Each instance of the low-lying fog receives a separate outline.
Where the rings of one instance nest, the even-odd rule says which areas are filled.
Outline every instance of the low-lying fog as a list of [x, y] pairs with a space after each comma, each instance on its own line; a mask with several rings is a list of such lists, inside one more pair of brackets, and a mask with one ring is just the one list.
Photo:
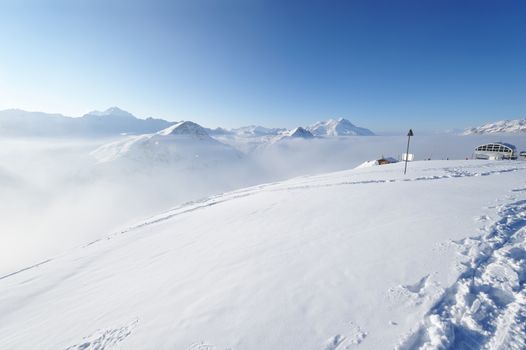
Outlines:
[[[407, 138], [400, 136], [374, 136], [330, 138], [305, 140], [299, 139], [247, 147], [246, 140], [225, 140], [240, 150], [240, 157], [235, 161], [216, 162], [212, 164], [194, 164], [192, 159], [166, 163], [144, 159], [131, 164], [124, 162], [99, 163], [91, 153], [101, 145], [111, 141], [107, 139], [2, 139], [0, 143], [0, 276], [43, 260], [72, 247], [78, 246], [139, 221], [144, 218], [182, 203], [238, 188], [303, 175], [353, 168], [365, 161], [387, 156], [398, 158], [405, 150]], [[435, 135], [412, 138], [411, 150], [417, 160], [430, 159], [459, 159], [470, 158], [474, 147], [485, 142], [503, 141], [515, 144], [519, 150], [526, 150], [526, 136], [463, 136]]]

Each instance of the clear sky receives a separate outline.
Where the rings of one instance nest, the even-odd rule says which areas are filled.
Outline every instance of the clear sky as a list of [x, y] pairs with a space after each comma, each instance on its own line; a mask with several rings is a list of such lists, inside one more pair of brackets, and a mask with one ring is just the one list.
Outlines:
[[0, 0], [0, 109], [17, 108], [79, 116], [93, 109], [104, 109], [115, 105], [142, 117], [151, 116], [174, 120], [193, 120], [207, 126], [231, 127], [249, 124], [291, 127], [333, 117], [346, 117], [356, 124], [377, 131], [405, 130], [409, 126], [416, 129], [437, 130], [475, 126], [484, 122], [526, 116], [526, 1], [399, 0], [296, 1], [276, 0], [98, 1], [48, 1]]

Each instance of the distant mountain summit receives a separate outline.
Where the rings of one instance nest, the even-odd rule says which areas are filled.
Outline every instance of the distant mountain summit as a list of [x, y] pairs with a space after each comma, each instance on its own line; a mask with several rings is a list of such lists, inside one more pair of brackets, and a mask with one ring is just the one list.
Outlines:
[[112, 107], [102, 112], [98, 111], [93, 111], [80, 118], [73, 118], [78, 119], [81, 125], [81, 129], [85, 131], [89, 134], [115, 135], [122, 134], [138, 134], [153, 133], [166, 128], [174, 123], [161, 119], [156, 119], [152, 118], [142, 119], [136, 117], [130, 113], [117, 107]]
[[269, 140], [271, 145], [272, 144], [278, 142], [290, 140], [299, 140], [303, 139], [306, 140], [314, 138], [314, 135], [309, 131], [302, 127], [298, 127], [291, 130], [282, 131], [279, 135], [273, 137]]
[[307, 130], [302, 127], [298, 127], [294, 129], [284, 133], [283, 135], [286, 137], [293, 138], [302, 138], [306, 139], [313, 138], [314, 136], [311, 132]]
[[242, 157], [240, 153], [232, 147], [211, 138], [203, 127], [191, 121], [182, 121], [155, 133], [129, 137], [123, 140], [104, 145], [95, 150], [92, 154], [99, 162], [104, 163], [118, 160], [129, 161], [142, 165], [161, 163], [169, 163], [185, 167], [203, 166], [207, 167], [225, 162], [231, 162]]
[[106, 110], [101, 112], [102, 111], [94, 111], [90, 112], [83, 116], [84, 117], [117, 117], [133, 119], [137, 119], [134, 115], [117, 107], [111, 107]]
[[326, 121], [321, 121], [314, 124], [306, 128], [309, 131], [316, 136], [371, 136], [375, 134], [372, 131], [368, 129], [356, 126], [346, 119], [342, 118], [336, 119], [330, 119]]
[[211, 139], [207, 132], [203, 127], [196, 123], [189, 121], [183, 121], [175, 124], [157, 133], [162, 136], [173, 135], [185, 135], [194, 137], [202, 139]]
[[463, 133], [463, 135], [487, 134], [504, 133], [526, 133], [526, 118], [522, 119], [498, 121], [493, 123], [489, 123], [478, 127], [466, 129]]

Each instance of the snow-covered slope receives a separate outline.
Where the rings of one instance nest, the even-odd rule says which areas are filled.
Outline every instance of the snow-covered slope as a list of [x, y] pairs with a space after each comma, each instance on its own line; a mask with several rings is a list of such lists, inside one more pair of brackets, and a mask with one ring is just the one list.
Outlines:
[[336, 119], [330, 119], [326, 121], [321, 121], [314, 124], [306, 128], [314, 135], [317, 136], [370, 136], [375, 134], [368, 129], [356, 126], [346, 119], [342, 118]]
[[97, 241], [0, 278], [0, 349], [110, 349], [117, 345], [124, 349], [314, 349], [318, 350], [369, 349], [464, 348], [523, 349], [525, 345], [526, 203], [526, 162], [455, 161], [411, 162], [407, 176], [402, 175], [403, 163], [294, 179], [279, 183], [261, 185], [182, 205]]
[[509, 120], [505, 120], [486, 124], [482, 126], [468, 129], [464, 131], [463, 135], [481, 134], [507, 133], [526, 133], [526, 117], [525, 119]]
[[123, 140], [104, 145], [95, 150], [92, 154], [99, 162], [106, 162], [118, 160], [134, 161], [146, 166], [152, 162], [191, 164], [204, 164], [208, 165], [234, 161], [240, 158], [241, 154], [233, 148], [210, 137], [204, 128], [197, 124], [189, 121], [182, 121], [156, 133], [130, 137]]

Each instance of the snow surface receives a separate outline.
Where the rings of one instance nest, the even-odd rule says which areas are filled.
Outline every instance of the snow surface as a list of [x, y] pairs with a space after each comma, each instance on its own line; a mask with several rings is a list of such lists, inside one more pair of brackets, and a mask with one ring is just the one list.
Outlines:
[[464, 131], [463, 135], [484, 134], [509, 133], [526, 133], [526, 118], [522, 119], [512, 120], [505, 120], [492, 123], [489, 123], [479, 127], [467, 129]]
[[525, 349], [526, 279], [526, 162], [516, 161], [426, 161], [409, 163], [408, 175], [404, 177], [402, 163], [302, 177], [283, 182], [260, 185], [184, 204], [103, 238], [0, 278], [0, 349], [125, 349], [317, 349], [321, 350], [411, 348], [439, 349], [454, 348]]

